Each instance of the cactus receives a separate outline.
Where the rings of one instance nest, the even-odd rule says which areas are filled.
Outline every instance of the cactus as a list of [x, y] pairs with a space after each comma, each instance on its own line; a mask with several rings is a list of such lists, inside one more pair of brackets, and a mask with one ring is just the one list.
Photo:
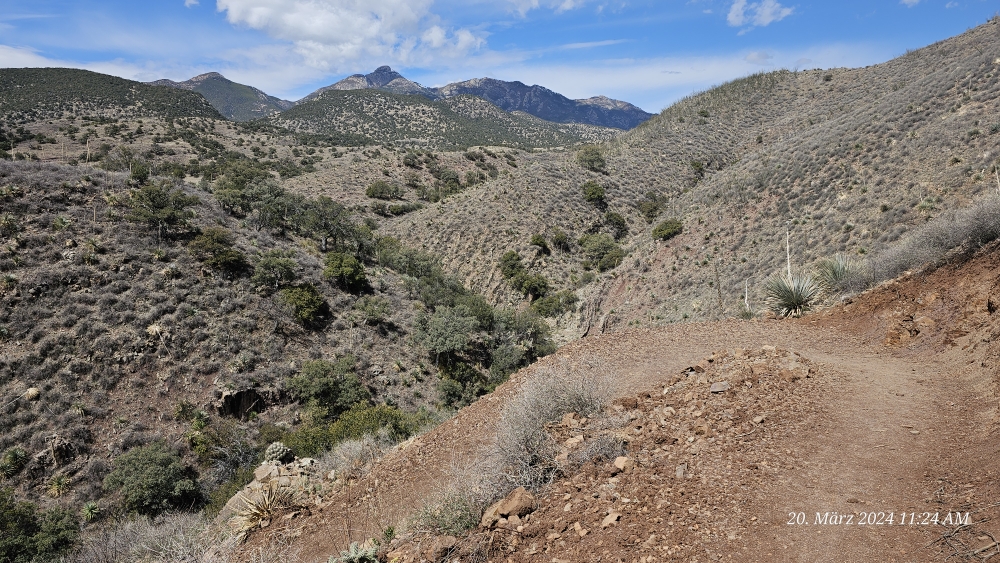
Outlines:
[[365, 548], [361, 547], [357, 542], [352, 542], [347, 551], [342, 551], [340, 557], [330, 556], [329, 563], [374, 563], [378, 561], [376, 556], [377, 548], [373, 547]]
[[270, 462], [286, 463], [293, 458], [291, 449], [286, 446], [281, 442], [274, 442], [267, 447], [264, 457], [265, 461]]

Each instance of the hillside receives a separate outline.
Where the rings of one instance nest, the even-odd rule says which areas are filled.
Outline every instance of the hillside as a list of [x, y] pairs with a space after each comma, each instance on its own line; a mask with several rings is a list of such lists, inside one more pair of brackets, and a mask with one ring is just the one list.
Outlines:
[[155, 86], [166, 86], [200, 93], [226, 118], [236, 121], [249, 121], [265, 117], [293, 107], [295, 103], [271, 96], [255, 88], [228, 80], [219, 73], [211, 72], [194, 77], [186, 81], [178, 82], [164, 79], [148, 83]]
[[369, 89], [365, 90], [328, 90], [318, 97], [270, 118], [268, 122], [291, 130], [324, 135], [348, 135], [377, 144], [395, 144], [418, 147], [463, 148], [477, 145], [527, 147], [564, 146], [586, 141], [607, 140], [617, 133], [605, 128], [571, 126], [549, 123], [528, 116], [506, 113], [486, 101], [471, 97], [461, 97], [435, 102], [418, 95], [405, 96]]
[[578, 124], [629, 130], [648, 120], [652, 115], [629, 103], [600, 96], [582, 100], [573, 100], [539, 85], [528, 86], [518, 81], [511, 82], [488, 78], [480, 78], [454, 83], [438, 88], [428, 88], [407, 79], [386, 65], [367, 75], [357, 74], [346, 78], [330, 86], [322, 88], [302, 99], [298, 103], [310, 101], [331, 90], [346, 90], [377, 89], [396, 94], [423, 96], [431, 100], [447, 99], [459, 96], [474, 96], [486, 100], [507, 112], [523, 112], [549, 122], [568, 124]]
[[11, 123], [21, 123], [61, 116], [65, 113], [111, 117], [141, 117], [145, 116], [222, 118], [204, 97], [196, 93], [163, 88], [83, 70], [52, 68], [38, 69], [0, 69], [0, 117]]
[[[785, 231], [788, 226], [793, 270], [808, 271], [817, 260], [842, 253], [857, 260], [887, 247], [909, 230], [996, 188], [996, 153], [1000, 38], [995, 20], [962, 35], [870, 68], [757, 74], [687, 98], [602, 149], [607, 173], [588, 171], [576, 162], [575, 153], [527, 154], [516, 171], [451, 198], [434, 208], [411, 214], [389, 227], [402, 239], [439, 249], [447, 264], [472, 286], [500, 301], [522, 298], [505, 283], [496, 264], [507, 250], [517, 250], [533, 272], [544, 275], [556, 289], [574, 289], [580, 297], [579, 313], [561, 318], [559, 326], [575, 336], [598, 329], [740, 315], [746, 289], [753, 308], [761, 310], [763, 280], [785, 268]], [[592, 232], [618, 235], [627, 257], [614, 269], [599, 272], [577, 241]], [[681, 220], [684, 232], [666, 242], [651, 240], [652, 228], [669, 217]], [[600, 201], [586, 202], [581, 186], [589, 180], [601, 185], [607, 194]], [[552, 240], [561, 230], [571, 244], [558, 251]], [[541, 235], [552, 251], [530, 244], [534, 235]], [[622, 216], [627, 234], [621, 227], [607, 212]]]

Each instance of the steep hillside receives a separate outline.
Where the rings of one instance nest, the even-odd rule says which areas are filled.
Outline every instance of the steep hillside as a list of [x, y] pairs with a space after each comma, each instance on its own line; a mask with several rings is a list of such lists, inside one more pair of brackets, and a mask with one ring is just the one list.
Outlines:
[[176, 82], [165, 79], [148, 83], [155, 86], [166, 86], [200, 93], [226, 118], [236, 121], [249, 121], [271, 115], [293, 107], [295, 103], [271, 96], [258, 89], [231, 81], [218, 73], [213, 72], [200, 75], [183, 82]]
[[[798, 72], [781, 71], [748, 77], [687, 98], [602, 149], [606, 173], [585, 170], [572, 153], [527, 155], [516, 171], [445, 201], [440, 207], [410, 214], [390, 228], [403, 239], [437, 248], [468, 283], [502, 300], [518, 297], [502, 278], [497, 263], [508, 249], [518, 250], [533, 272], [545, 275], [558, 288], [575, 288], [582, 299], [579, 315], [562, 318], [562, 326], [578, 335], [599, 328], [740, 315], [746, 290], [753, 308], [762, 307], [762, 281], [785, 268], [786, 227], [794, 271], [807, 271], [815, 261], [839, 253], [858, 258], [891, 244], [910, 229], [995, 187], [1000, 85], [1000, 27], [995, 19], [960, 36], [869, 68]], [[617, 235], [628, 254], [620, 266], [601, 273], [576, 242], [593, 231]], [[669, 217], [683, 223], [683, 232], [666, 242], [652, 240], [651, 229]], [[588, 203], [581, 187], [590, 180], [605, 188], [605, 197]], [[571, 243], [558, 250], [552, 240], [561, 231]], [[543, 236], [552, 252], [530, 243], [534, 234]]]
[[0, 117], [11, 123], [20, 123], [61, 116], [65, 114], [116, 117], [141, 117], [145, 116], [222, 118], [204, 97], [196, 93], [173, 89], [167, 89], [88, 71], [72, 69], [45, 68], [41, 69], [0, 69]]
[[330, 135], [348, 135], [378, 144], [397, 143], [404, 146], [452, 148], [463, 148], [476, 145], [528, 147], [570, 145], [596, 137], [607, 139], [613, 135], [612, 131], [598, 128], [583, 129], [564, 126], [504, 112], [485, 101], [469, 97], [434, 102], [421, 96], [403, 96], [371, 89], [346, 91], [328, 90], [312, 101], [306, 102], [269, 119], [270, 123], [296, 131]]

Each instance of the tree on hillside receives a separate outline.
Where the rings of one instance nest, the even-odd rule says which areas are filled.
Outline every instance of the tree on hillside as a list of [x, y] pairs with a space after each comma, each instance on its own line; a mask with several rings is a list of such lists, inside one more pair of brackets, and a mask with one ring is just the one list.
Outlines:
[[201, 202], [198, 197], [185, 195], [180, 189], [171, 190], [168, 184], [160, 183], [147, 185], [131, 192], [129, 202], [130, 212], [126, 215], [126, 219], [132, 222], [144, 224], [157, 229], [157, 241], [161, 242], [164, 232], [172, 228], [186, 226], [189, 219], [195, 214], [187, 208]]
[[606, 173], [606, 162], [599, 148], [592, 145], [582, 148], [577, 154], [577, 162], [584, 168], [591, 171], [602, 173]]

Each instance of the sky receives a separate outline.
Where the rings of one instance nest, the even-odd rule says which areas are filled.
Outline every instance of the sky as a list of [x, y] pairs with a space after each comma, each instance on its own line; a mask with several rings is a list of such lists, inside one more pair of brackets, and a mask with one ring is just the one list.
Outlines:
[[33, 0], [0, 0], [0, 67], [77, 67], [145, 82], [165, 78], [181, 81], [211, 70], [284, 99], [294, 100], [353, 73], [367, 73], [386, 64], [412, 80], [431, 87], [482, 76], [540, 85], [575, 99], [604, 95], [630, 102], [654, 114], [684, 96], [751, 73], [768, 70], [855, 67], [876, 64], [980, 25], [1000, 11], [1000, 0], [849, 0], [835, 1], [749, 0]]

